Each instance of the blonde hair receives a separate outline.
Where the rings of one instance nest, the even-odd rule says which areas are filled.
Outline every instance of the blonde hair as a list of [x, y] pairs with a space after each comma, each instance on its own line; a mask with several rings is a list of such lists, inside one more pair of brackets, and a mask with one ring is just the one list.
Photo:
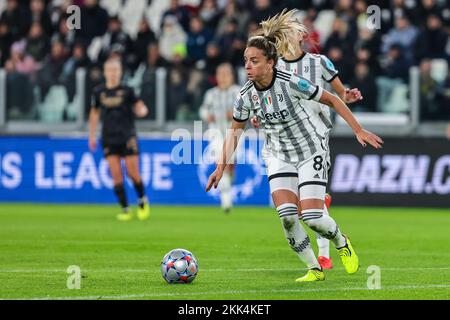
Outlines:
[[294, 16], [298, 12], [296, 9], [288, 11], [285, 8], [282, 12], [260, 23], [261, 27], [257, 32], [255, 36], [251, 37], [248, 42], [247, 47], [252, 46], [261, 49], [265, 52], [265, 56], [272, 60], [274, 54], [281, 57], [284, 57], [288, 55], [294, 55], [296, 50], [295, 42], [292, 41], [293, 35], [298, 32], [301, 33], [308, 33], [307, 27], [298, 21]]

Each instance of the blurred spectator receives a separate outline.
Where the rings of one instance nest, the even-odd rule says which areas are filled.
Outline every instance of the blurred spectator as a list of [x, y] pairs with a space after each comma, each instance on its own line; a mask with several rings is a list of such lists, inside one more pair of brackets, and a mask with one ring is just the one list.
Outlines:
[[0, 21], [0, 68], [2, 68], [5, 64], [5, 62], [9, 59], [10, 55], [10, 50], [11, 46], [13, 43], [13, 37], [9, 30], [9, 28], [8, 24], [4, 21]]
[[188, 33], [190, 26], [189, 24], [190, 20], [189, 12], [184, 6], [180, 5], [178, 0], [170, 0], [170, 8], [165, 12], [164, 13], [161, 20], [161, 29], [163, 29], [165, 23], [165, 19], [168, 17], [175, 17], [180, 25], [186, 33], [187, 31]]
[[354, 25], [356, 22], [356, 17], [355, 19], [356, 14], [354, 9], [353, 8], [353, 1], [351, 0], [338, 0], [336, 4], [335, 9], [336, 16], [343, 20], [344, 21], [349, 25], [352, 30], [356, 29], [356, 25]]
[[186, 46], [187, 46], [187, 51], [190, 62], [195, 63], [200, 60], [204, 60], [206, 57], [206, 52], [207, 44], [211, 41], [213, 36], [210, 30], [204, 27], [202, 20], [198, 17], [192, 17], [190, 24], [190, 31], [188, 35]]
[[84, 0], [84, 5], [81, 9], [81, 28], [77, 32], [77, 36], [88, 46], [95, 37], [99, 37], [103, 36], [106, 32], [108, 27], [108, 23], [109, 17], [108, 12], [104, 9], [98, 4], [98, 0]]
[[269, 18], [273, 16], [278, 12], [277, 8], [273, 5], [271, 0], [255, 0], [255, 6], [251, 13], [251, 21], [258, 23]]
[[[155, 110], [154, 106], [156, 105], [156, 72], [158, 68], [163, 67], [168, 67], [169, 63], [162, 57], [161, 57], [157, 43], [152, 42], [148, 47], [147, 59], [145, 62], [145, 70], [143, 74], [140, 89], [140, 97], [144, 102], [151, 110]], [[155, 119], [155, 112], [150, 112], [147, 119]]]
[[420, 95], [421, 117], [424, 120], [434, 120], [439, 119], [441, 115], [439, 113], [438, 105], [436, 101], [436, 95], [438, 87], [436, 81], [432, 78], [431, 73], [431, 61], [428, 59], [424, 59], [420, 64]]
[[[441, 19], [441, 13], [442, 15], [444, 8], [445, 10], [445, 2], [447, 2], [447, 6], [449, 5], [448, 1], [440, 1], [439, 0], [440, 4], [435, 0], [421, 0], [419, 1], [420, 15], [418, 15], [418, 20], [420, 24], [420, 26], [424, 26], [428, 24], [427, 20], [430, 15], [439, 16]], [[448, 6], [447, 9], [448, 11]]]
[[342, 51], [343, 55], [345, 55], [348, 59], [352, 59], [353, 55], [353, 50], [356, 40], [357, 30], [350, 30], [350, 25], [344, 20], [340, 18], [336, 18], [333, 23], [332, 27], [332, 31], [325, 43], [325, 51], [329, 51], [331, 47], [339, 47]]
[[180, 59], [176, 58], [174, 62], [175, 62], [173, 67], [169, 69], [168, 80], [168, 86], [167, 105], [166, 116], [168, 120], [177, 120], [177, 115], [179, 110], [187, 109], [187, 91], [186, 84], [188, 80], [187, 75], [187, 71], [185, 67], [181, 63]]
[[[154, 32], [152, 31], [148, 22], [144, 17], [139, 24], [139, 30], [136, 39], [134, 43], [134, 48], [133, 50], [137, 58], [136, 65], [137, 66], [142, 63], [146, 63], [148, 55], [149, 49], [149, 45], [157, 41]], [[159, 56], [159, 51], [158, 54]]]
[[28, 37], [26, 41], [26, 47], [25, 51], [27, 55], [30, 55], [35, 61], [39, 62], [43, 61], [47, 54], [49, 50], [49, 40], [47, 36], [39, 22], [34, 22], [31, 26]]
[[446, 31], [442, 26], [442, 22], [439, 16], [434, 14], [428, 16], [426, 25], [423, 29], [419, 34], [416, 42], [415, 51], [416, 60], [419, 62], [425, 58], [447, 58], [446, 49], [447, 42], [449, 37]]
[[29, 17], [28, 26], [31, 26], [32, 24], [37, 22], [41, 25], [44, 32], [47, 36], [51, 36], [53, 32], [53, 28], [51, 19], [50, 15], [46, 9], [46, 5], [44, 0], [30, 0], [30, 13]]
[[401, 16], [395, 19], [395, 28], [390, 30], [383, 39], [381, 52], [386, 54], [393, 44], [401, 45], [403, 49], [404, 55], [409, 58], [413, 58], [413, 47], [418, 33], [417, 28], [411, 25], [409, 20], [405, 16]]
[[173, 16], [166, 16], [164, 22], [159, 40], [160, 52], [161, 56], [169, 62], [173, 62], [177, 51], [180, 55], [185, 55], [186, 49], [186, 43], [187, 37], [177, 19]]
[[229, 62], [234, 66], [242, 64], [244, 49], [245, 51], [245, 36], [238, 34], [238, 23], [235, 19], [230, 19], [227, 23], [223, 34], [217, 40], [219, 46], [221, 51], [221, 54], [225, 61]]
[[74, 47], [71, 55], [64, 65], [61, 73], [60, 78], [61, 83], [65, 85], [67, 91], [69, 102], [73, 101], [76, 91], [76, 73], [79, 68], [84, 68], [88, 70], [91, 66], [91, 62], [89, 58], [86, 53], [86, 49], [83, 43], [77, 43]]
[[341, 48], [337, 46], [331, 47], [326, 55], [334, 64], [336, 70], [339, 70], [339, 76], [344, 83], [348, 83], [353, 77], [353, 72], [352, 67], [353, 63], [352, 59], [347, 56], [345, 56]]
[[38, 75], [37, 83], [40, 89], [41, 95], [41, 101], [43, 101], [50, 89], [54, 85], [61, 84], [61, 77], [67, 57], [67, 53], [63, 43], [57, 41], [52, 43], [50, 56], [46, 60], [41, 70], [39, 70]]
[[225, 28], [228, 22], [232, 20], [239, 22], [237, 28], [238, 33], [243, 34], [247, 31], [248, 23], [250, 18], [248, 12], [243, 10], [242, 9], [239, 4], [236, 0], [229, 0], [226, 5], [224, 12], [218, 24], [216, 31], [216, 37], [220, 37], [225, 32]]
[[355, 76], [351, 82], [350, 80], [350, 87], [354, 88], [358, 88], [361, 92], [364, 99], [353, 104], [351, 106], [352, 111], [375, 112], [377, 111], [377, 99], [378, 91], [374, 76], [371, 74], [370, 70], [369, 65], [364, 62], [357, 62], [355, 69]]
[[32, 113], [33, 101], [33, 87], [28, 76], [23, 73], [18, 71], [12, 59], [5, 62], [6, 80], [6, 90], [8, 93], [6, 96], [6, 115], [8, 120], [14, 120], [18, 119], [22, 120], [28, 118], [35, 118]]
[[218, 24], [220, 17], [220, 12], [217, 6], [216, 0], [202, 0], [202, 2], [200, 6], [198, 14], [204, 25], [207, 29], [211, 30], [215, 30]]
[[395, 79], [401, 79], [404, 83], [408, 82], [409, 76], [409, 68], [412, 64], [411, 60], [404, 54], [405, 50], [403, 46], [399, 44], [393, 44], [389, 49], [386, 56], [382, 61], [381, 68], [382, 66], [383, 75], [390, 78]]
[[420, 17], [420, 13], [417, 7], [417, 3], [406, 0], [391, 0], [390, 3], [389, 10], [384, 11], [382, 15], [383, 23], [380, 30], [383, 34], [394, 28], [396, 23], [397, 18], [406, 17], [410, 21], [417, 21]]
[[409, 68], [411, 65], [410, 59], [405, 56], [403, 46], [399, 44], [393, 44], [385, 57], [381, 60], [382, 76], [377, 78], [377, 84], [379, 92], [378, 101], [378, 110], [383, 111], [389, 111], [388, 108], [393, 106], [387, 103], [391, 100], [391, 96], [396, 87], [408, 82], [409, 76]]
[[380, 67], [378, 60], [380, 49], [381, 40], [378, 33], [365, 27], [359, 30], [359, 36], [355, 44], [355, 48], [356, 60], [364, 62], [370, 67], [371, 73], [377, 77], [381, 72]]
[[25, 9], [20, 8], [18, 0], [7, 0], [6, 10], [2, 14], [0, 18], [1, 21], [5, 22], [8, 26], [13, 39], [13, 41], [17, 41], [26, 36], [28, 31], [27, 18], [27, 13]]
[[216, 85], [216, 81], [215, 77], [216, 71], [217, 66], [222, 63], [224, 59], [223, 59], [220, 48], [217, 42], [212, 41], [208, 45], [207, 50], [207, 54], [205, 67], [205, 71], [208, 82], [210, 87], [212, 87]]
[[112, 17], [109, 19], [107, 32], [103, 35], [101, 43], [102, 44], [100, 53], [99, 58], [100, 63], [104, 63], [112, 51], [116, 52], [120, 54], [125, 59], [124, 64], [125, 69], [134, 63], [135, 57], [131, 50], [132, 48], [132, 42], [130, 38], [127, 33], [122, 30], [122, 23], [118, 17]]
[[11, 60], [14, 66], [15, 71], [26, 75], [30, 78], [31, 82], [35, 80], [36, 72], [40, 69], [40, 64], [35, 61], [32, 57], [26, 54], [25, 49], [26, 45], [26, 41], [22, 39], [22, 41], [14, 43], [11, 48]]
[[63, 43], [66, 48], [72, 48], [75, 43], [76, 37], [76, 31], [74, 30], [69, 29], [67, 24], [67, 20], [63, 19], [61, 19], [58, 25], [58, 29], [52, 37], [51, 42], [58, 41]]

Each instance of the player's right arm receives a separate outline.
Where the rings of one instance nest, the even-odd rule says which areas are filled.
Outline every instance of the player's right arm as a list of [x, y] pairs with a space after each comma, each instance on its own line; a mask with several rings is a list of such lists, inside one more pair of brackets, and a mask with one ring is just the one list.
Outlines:
[[95, 151], [97, 147], [97, 139], [96, 137], [97, 125], [99, 121], [100, 117], [99, 101], [97, 92], [94, 92], [91, 105], [89, 117], [89, 148], [91, 152]]
[[220, 181], [223, 175], [224, 170], [229, 163], [238, 145], [241, 136], [245, 128], [246, 123], [249, 119], [250, 115], [250, 108], [246, 104], [244, 98], [239, 94], [235, 102], [233, 109], [233, 119], [231, 127], [228, 131], [223, 147], [221, 156], [216, 168], [209, 178], [206, 188], [206, 192], [210, 191], [212, 187], [217, 188]]
[[236, 149], [239, 142], [241, 136], [246, 126], [246, 122], [239, 122], [233, 119], [231, 128], [228, 133], [224, 143], [221, 156], [216, 168], [209, 178], [206, 188], [206, 192], [210, 191], [212, 187], [217, 188], [220, 181], [223, 175], [224, 170], [229, 163]]

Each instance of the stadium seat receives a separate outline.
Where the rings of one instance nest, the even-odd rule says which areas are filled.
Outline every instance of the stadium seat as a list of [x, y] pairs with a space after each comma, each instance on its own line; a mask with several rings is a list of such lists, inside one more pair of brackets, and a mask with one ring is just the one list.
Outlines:
[[44, 122], [58, 123], [63, 121], [63, 114], [66, 106], [68, 102], [68, 99], [65, 86], [58, 85], [52, 87], [49, 91], [43, 102], [39, 108], [39, 113], [40, 119]]
[[408, 98], [408, 85], [404, 84], [399, 84], [394, 87], [390, 96], [386, 103], [381, 106], [381, 112], [388, 113], [399, 113], [408, 112], [410, 109], [410, 104]]
[[448, 72], [448, 64], [446, 60], [444, 59], [434, 59], [432, 60], [431, 61], [431, 77], [436, 81], [441, 84], [446, 79]]

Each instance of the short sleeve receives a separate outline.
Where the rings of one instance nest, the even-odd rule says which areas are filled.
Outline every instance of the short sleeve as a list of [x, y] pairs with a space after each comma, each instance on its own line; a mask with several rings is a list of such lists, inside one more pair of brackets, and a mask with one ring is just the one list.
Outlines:
[[139, 100], [134, 91], [132, 88], [128, 88], [128, 100], [131, 105], [134, 105]]
[[249, 119], [250, 115], [250, 109], [245, 103], [245, 101], [243, 97], [239, 94], [238, 94], [233, 107], [233, 119], [238, 122], [245, 122]]
[[91, 108], [93, 108], [97, 110], [100, 108], [100, 90], [98, 89], [94, 89], [91, 98]]
[[323, 93], [323, 89], [320, 87], [312, 83], [312, 82], [305, 78], [297, 76], [292, 76], [290, 83], [291, 91], [292, 95], [298, 98], [303, 99], [310, 100], [319, 101]]
[[338, 71], [336, 69], [334, 65], [326, 56], [322, 55], [320, 55], [321, 61], [321, 66], [322, 76], [325, 81], [330, 82], [334, 80], [338, 75]]

